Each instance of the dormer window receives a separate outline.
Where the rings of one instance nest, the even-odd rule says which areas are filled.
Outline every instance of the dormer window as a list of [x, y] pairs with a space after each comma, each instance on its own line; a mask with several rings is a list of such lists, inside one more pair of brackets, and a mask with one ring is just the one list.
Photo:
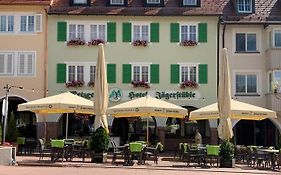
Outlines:
[[160, 0], [147, 0], [147, 4], [160, 4]]
[[239, 0], [237, 1], [238, 11], [240, 13], [252, 13], [252, 0]]
[[124, 0], [110, 0], [110, 5], [124, 5]]
[[196, 6], [197, 4], [197, 0], [183, 0], [183, 5], [186, 6]]
[[87, 0], [73, 0], [73, 4], [76, 5], [84, 5], [85, 4], [86, 5], [87, 4]]

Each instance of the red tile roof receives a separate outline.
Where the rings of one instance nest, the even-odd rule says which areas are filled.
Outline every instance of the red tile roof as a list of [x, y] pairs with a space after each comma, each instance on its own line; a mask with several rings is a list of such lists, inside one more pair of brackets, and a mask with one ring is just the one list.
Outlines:
[[0, 0], [0, 5], [43, 5], [45, 6], [50, 4], [51, 0]]
[[221, 15], [220, 6], [219, 2], [222, 0], [201, 0], [201, 7], [180, 7], [180, 0], [165, 0], [165, 7], [144, 7], [142, 0], [128, 0], [128, 6], [122, 7], [106, 6], [106, 0], [91, 0], [91, 6], [70, 6], [69, 0], [54, 0], [52, 5], [48, 8], [48, 14], [53, 14], [84, 15], [113, 15], [136, 16], [175, 16], [210, 15]]
[[227, 23], [246, 23], [244, 24], [253, 23], [269, 23], [280, 22], [281, 16], [281, 4], [280, 0], [255, 0], [255, 12], [251, 14], [237, 14], [234, 6], [232, 0], [222, 0], [221, 4], [222, 4], [221, 8], [222, 8], [224, 22]]

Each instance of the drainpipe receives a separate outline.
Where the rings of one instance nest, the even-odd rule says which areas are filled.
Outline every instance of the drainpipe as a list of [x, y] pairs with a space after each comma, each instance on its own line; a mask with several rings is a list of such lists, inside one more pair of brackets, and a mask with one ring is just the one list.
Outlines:
[[43, 88], [44, 92], [44, 97], [48, 96], [47, 95], [47, 73], [48, 73], [47, 69], [48, 65], [47, 67], [48, 59], [48, 38], [47, 40], [48, 36], [47, 38], [48, 34], [48, 16], [46, 8], [45, 10], [45, 21], [44, 34], [45, 32], [44, 37], [44, 90]]

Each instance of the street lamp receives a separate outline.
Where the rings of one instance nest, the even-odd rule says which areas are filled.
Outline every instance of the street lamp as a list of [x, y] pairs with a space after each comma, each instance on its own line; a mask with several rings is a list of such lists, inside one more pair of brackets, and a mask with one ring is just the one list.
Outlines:
[[4, 86], [5, 91], [6, 89], [5, 100], [3, 100], [3, 107], [4, 109], [2, 110], [3, 120], [3, 126], [4, 124], [3, 131], [3, 138], [2, 142], [4, 143], [5, 142], [6, 130], [7, 123], [8, 113], [8, 95], [10, 91], [11, 88], [15, 88], [22, 89], [24, 88], [21, 86], [17, 86], [6, 84], [6, 86]]

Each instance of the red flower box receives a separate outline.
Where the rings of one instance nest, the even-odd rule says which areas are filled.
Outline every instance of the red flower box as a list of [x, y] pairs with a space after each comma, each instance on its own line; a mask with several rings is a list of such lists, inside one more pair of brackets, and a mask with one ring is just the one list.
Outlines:
[[180, 84], [180, 88], [184, 89], [185, 88], [198, 88], [198, 83], [194, 81], [185, 81]]
[[66, 83], [65, 84], [67, 88], [72, 87], [81, 87], [85, 84], [84, 83], [83, 81], [74, 81], [76, 80]]
[[196, 41], [190, 40], [185, 40], [181, 42], [180, 45], [183, 46], [196, 46], [198, 43]]
[[67, 41], [67, 46], [77, 46], [81, 45], [82, 46], [86, 44], [87, 43], [83, 40], [79, 39], [75, 39]]
[[140, 46], [147, 47], [148, 45], [148, 41], [144, 40], [135, 40], [134, 42], [133, 40], [133, 44], [132, 42], [133, 46]]
[[142, 81], [132, 81], [131, 83], [134, 88], [139, 87], [150, 88], [150, 87], [149, 83]]
[[105, 42], [101, 39], [93, 39], [93, 40], [88, 42], [88, 46], [96, 46], [101, 43], [104, 44]]

